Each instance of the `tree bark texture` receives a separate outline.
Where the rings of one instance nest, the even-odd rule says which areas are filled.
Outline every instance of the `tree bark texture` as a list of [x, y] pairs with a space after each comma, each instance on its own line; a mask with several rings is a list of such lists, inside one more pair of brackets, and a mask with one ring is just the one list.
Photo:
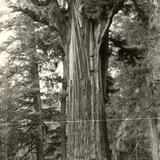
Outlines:
[[158, 121], [159, 109], [159, 105], [158, 101], [160, 93], [159, 88], [160, 90], [160, 82], [159, 84], [160, 76], [160, 31], [159, 33], [160, 25], [160, 1], [158, 0], [154, 0], [156, 1], [152, 1], [152, 5], [154, 9], [150, 15], [149, 22], [149, 37], [148, 50], [149, 48], [148, 59], [150, 60], [151, 68], [152, 68], [151, 73], [149, 78], [148, 76], [148, 84], [150, 84], [151, 88], [153, 104], [152, 103], [153, 115], [151, 113], [151, 118], [149, 123], [150, 125], [150, 141], [151, 145], [152, 155], [153, 160], [158, 160], [159, 158], [159, 140]]
[[80, 14], [79, 9], [80, 5], [80, 1], [76, 0], [72, 4], [71, 21], [69, 51], [67, 55], [68, 67], [68, 91], [67, 106], [66, 110], [67, 114], [67, 139], [68, 137], [67, 146], [67, 160], [110, 160], [110, 154], [108, 138], [107, 131], [106, 118], [104, 104], [104, 82], [104, 68], [107, 67], [107, 52], [108, 50], [107, 45], [107, 40], [104, 46], [104, 50], [99, 51], [99, 38], [101, 33], [104, 26], [101, 24], [95, 23], [86, 19]]
[[66, 160], [67, 155], [66, 154], [66, 121], [65, 123], [66, 119], [66, 96], [67, 86], [66, 71], [65, 73], [66, 69], [65, 58], [65, 56], [63, 56], [63, 72], [64, 70], [63, 77], [62, 87], [61, 102], [61, 116], [62, 114], [61, 123], [61, 160]]
[[152, 120], [151, 118], [149, 121], [150, 131], [150, 140], [152, 152], [152, 159], [155, 160], [159, 160], [159, 140], [158, 125], [158, 121], [157, 117], [154, 116]]

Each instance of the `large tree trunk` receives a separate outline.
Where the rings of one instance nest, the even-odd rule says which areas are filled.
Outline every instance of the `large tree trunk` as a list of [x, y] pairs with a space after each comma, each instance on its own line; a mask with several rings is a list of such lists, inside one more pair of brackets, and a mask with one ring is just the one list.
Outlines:
[[61, 123], [61, 160], [66, 160], [66, 155], [67, 157], [66, 152], [66, 124], [65, 120], [66, 121], [65, 117], [66, 113], [66, 99], [67, 83], [66, 74], [65, 70], [66, 72], [66, 68], [65, 59], [64, 61], [65, 56], [63, 56], [63, 71], [64, 71], [63, 75], [62, 90], [63, 93], [61, 95], [61, 116], [62, 114]]
[[34, 103], [34, 107], [36, 114], [35, 113], [36, 118], [35, 123], [37, 127], [36, 132], [35, 142], [36, 146], [36, 154], [37, 160], [44, 160], [43, 149], [43, 141], [42, 126], [41, 109], [41, 105], [40, 88], [39, 79], [38, 66], [37, 62], [35, 59], [33, 66], [32, 65], [33, 69], [32, 67], [33, 71], [32, 69], [33, 76], [32, 74], [33, 81], [34, 99], [33, 97]]
[[98, 39], [100, 35], [102, 27], [102, 24], [97, 24], [82, 17], [78, 11], [80, 6], [80, 1], [74, 0], [72, 5], [70, 38], [69, 51], [67, 56], [68, 60], [68, 89], [69, 93], [67, 101], [67, 106], [66, 110], [67, 114], [67, 135], [68, 139], [67, 148], [67, 160], [110, 160], [110, 154], [108, 138], [107, 131], [105, 110], [104, 105], [104, 86], [105, 88], [104, 79], [104, 70], [107, 66], [107, 50], [108, 52], [107, 43], [107, 36], [104, 46], [105, 49], [100, 53], [99, 48], [99, 44]]
[[159, 160], [159, 140], [158, 125], [158, 120], [156, 116], [156, 115], [153, 117], [154, 118], [149, 120], [150, 132], [150, 138], [152, 153], [152, 159], [155, 160]]
[[159, 140], [158, 123], [159, 107], [159, 103], [157, 103], [160, 93], [160, 86], [159, 82], [160, 78], [160, 49], [160, 31], [159, 33], [160, 25], [160, 1], [158, 0], [154, 0], [156, 1], [150, 1], [154, 4], [151, 5], [155, 7], [154, 8], [151, 13], [150, 15], [149, 24], [149, 41], [148, 45], [149, 53], [148, 55], [151, 63], [152, 69], [150, 76], [149, 78], [148, 76], [148, 83], [151, 87], [151, 93], [153, 104], [152, 102], [152, 107], [154, 115], [155, 116], [151, 116], [152, 119], [150, 121], [150, 139], [152, 152], [152, 156], [153, 160], [158, 160], [159, 158]]

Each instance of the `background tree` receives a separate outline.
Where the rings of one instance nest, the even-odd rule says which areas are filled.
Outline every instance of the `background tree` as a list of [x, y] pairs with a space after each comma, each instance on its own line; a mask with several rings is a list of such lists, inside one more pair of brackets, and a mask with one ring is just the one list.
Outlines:
[[[38, 65], [40, 78], [44, 73], [44, 65], [48, 68], [48, 62], [52, 57], [45, 59], [44, 55], [59, 53], [58, 62], [60, 56], [63, 63], [63, 78], [55, 77], [57, 78], [44, 77], [45, 85], [54, 85], [53, 81], [57, 80], [63, 82], [61, 95], [61, 111], [62, 115], [61, 120], [61, 140], [62, 159], [111, 159], [111, 149], [114, 159], [129, 159], [136, 158], [140, 155], [150, 160], [151, 152], [146, 148], [150, 145], [152, 152], [152, 158], [158, 160], [158, 123], [157, 116], [159, 101], [158, 83], [159, 77], [159, 60], [158, 51], [154, 48], [158, 48], [158, 34], [159, 20], [158, 16], [159, 10], [159, 5], [157, 1], [122, 0], [112, 1], [97, 0], [93, 2], [92, 0], [85, 1], [79, 0], [67, 1], [36, 1], [32, 0], [30, 1], [24, 1], [9, 4], [16, 13], [22, 12], [31, 18], [34, 26], [27, 32], [28, 36], [28, 44], [35, 35], [36, 42], [34, 47], [37, 52], [36, 59]], [[31, 51], [30, 45], [22, 44], [28, 55]], [[107, 129], [106, 114], [109, 119], [117, 120], [116, 122], [110, 121]], [[49, 40], [57, 43], [49, 45], [47, 33], [51, 34]], [[49, 32], [40, 33], [46, 27]], [[34, 118], [36, 114], [30, 114], [29, 119]], [[55, 69], [58, 64], [54, 58]], [[44, 101], [48, 102], [46, 96], [44, 93]], [[67, 135], [67, 146], [66, 143], [65, 131]], [[20, 42], [26, 42], [25, 38]], [[36, 27], [33, 32], [31, 30]], [[129, 134], [131, 136], [126, 138]], [[144, 147], [142, 150], [140, 146]]]
[[[38, 141], [43, 141], [44, 145], [40, 145], [37, 147], [44, 147], [43, 151], [46, 158], [51, 158], [55, 157], [58, 159], [61, 155], [59, 150], [60, 144], [60, 128], [59, 130], [60, 123], [58, 122], [54, 123], [53, 121], [59, 121], [60, 113], [58, 109], [60, 100], [60, 95], [59, 95], [61, 79], [56, 70], [61, 60], [61, 54], [54, 46], [56, 46], [56, 38], [51, 42], [50, 35], [50, 30], [44, 26], [37, 25], [36, 23], [32, 23], [30, 19], [21, 14], [15, 13], [16, 17], [4, 24], [3, 25], [4, 29], [12, 25], [12, 31], [16, 34], [9, 38], [1, 48], [3, 50], [2, 54], [7, 51], [8, 55], [8, 65], [6, 65], [7, 71], [8, 69], [7, 77], [10, 87], [8, 92], [13, 94], [9, 97], [7, 97], [7, 102], [14, 102], [10, 108], [10, 113], [8, 110], [6, 115], [10, 118], [7, 123], [14, 125], [9, 125], [10, 134], [8, 136], [8, 140], [9, 144], [5, 144], [6, 147], [9, 147], [9, 152], [2, 152], [8, 154], [9, 158], [34, 159], [36, 153], [35, 148], [36, 144], [37, 134], [42, 134], [41, 140]], [[37, 117], [40, 121], [42, 129], [38, 131], [36, 122]], [[41, 113], [41, 118], [35, 106], [38, 101]], [[43, 86], [41, 89], [39, 85], [35, 87], [35, 82], [39, 83]], [[6, 99], [6, 96], [0, 98], [2, 99]], [[32, 72], [36, 69], [36, 74]], [[15, 145], [10, 145], [13, 143]], [[51, 59], [49, 58], [54, 57]], [[41, 100], [41, 107], [40, 105]]]

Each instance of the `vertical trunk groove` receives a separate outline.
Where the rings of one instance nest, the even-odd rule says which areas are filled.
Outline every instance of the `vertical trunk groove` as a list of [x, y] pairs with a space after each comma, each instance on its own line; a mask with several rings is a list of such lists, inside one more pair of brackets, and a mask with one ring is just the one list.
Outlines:
[[62, 120], [61, 125], [61, 158], [62, 160], [66, 160], [67, 155], [66, 154], [66, 121], [65, 123], [66, 119], [65, 117], [66, 109], [66, 98], [67, 94], [66, 96], [67, 86], [67, 79], [65, 71], [66, 71], [65, 56], [63, 56], [63, 67], [64, 65], [63, 69], [64, 73], [63, 71], [63, 77], [62, 88], [61, 103], [61, 113], [62, 117], [61, 122]]
[[151, 94], [153, 101], [152, 110], [153, 110], [151, 115], [152, 115], [149, 123], [150, 125], [150, 141], [151, 145], [152, 155], [153, 160], [158, 160], [159, 158], [159, 136], [158, 125], [158, 121], [159, 109], [158, 110], [159, 104], [158, 105], [157, 102], [160, 92], [159, 93], [160, 86], [159, 82], [160, 78], [160, 51], [159, 53], [160, 45], [160, 31], [159, 33], [160, 25], [160, 10], [159, 5], [160, 7], [160, 1], [158, 0], [154, 0], [156, 1], [150, 1], [150, 4], [155, 7], [152, 13], [150, 13], [149, 24], [149, 30], [148, 35], [149, 33], [148, 40], [148, 47], [149, 51], [148, 58], [150, 59], [150, 63], [152, 68], [151, 73], [147, 80], [148, 80], [149, 85], [152, 86], [151, 89]]
[[[67, 57], [69, 66], [68, 75], [68, 91], [67, 106], [66, 110], [67, 114], [67, 135], [68, 139], [67, 148], [67, 160], [110, 160], [110, 155], [108, 138], [106, 126], [106, 118], [103, 99], [104, 95], [103, 81], [104, 75], [102, 77], [102, 69], [107, 63], [107, 59], [104, 60], [102, 65], [102, 58], [99, 52], [99, 44], [98, 40], [102, 26], [101, 24], [97, 24], [93, 22], [81, 17], [81, 24], [79, 21], [81, 15], [78, 11], [80, 5], [80, 1], [74, 0], [72, 4], [71, 22], [69, 51]], [[105, 47], [104, 54], [106, 54], [107, 50]], [[106, 43], [107, 46], [107, 40]]]
[[154, 118], [149, 120], [150, 132], [150, 140], [152, 152], [152, 156], [153, 160], [159, 160], [159, 140], [158, 125], [158, 120], [156, 116], [155, 114], [155, 116], [151, 118]]

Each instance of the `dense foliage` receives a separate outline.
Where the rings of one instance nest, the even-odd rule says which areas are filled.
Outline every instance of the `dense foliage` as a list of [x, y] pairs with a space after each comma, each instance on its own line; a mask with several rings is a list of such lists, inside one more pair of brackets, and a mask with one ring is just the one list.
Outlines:
[[[0, 21], [0, 33], [5, 35], [9, 34], [8, 38], [1, 43], [0, 50], [0, 55], [6, 55], [6, 62], [0, 68], [3, 71], [0, 76], [0, 147], [0, 159], [27, 160], [38, 159], [38, 147], [41, 148], [42, 159], [65, 159], [62, 155], [65, 150], [66, 144], [65, 129], [66, 117], [65, 112], [66, 98], [71, 94], [66, 91], [72, 91], [72, 80], [64, 85], [64, 75], [68, 74], [61, 71], [63, 67], [66, 72], [66, 68], [72, 64], [64, 64], [68, 49], [69, 50], [75, 47], [75, 52], [84, 49], [76, 47], [72, 43], [70, 46], [64, 45], [69, 38], [66, 36], [69, 27], [73, 25], [79, 25], [81, 28], [74, 28], [78, 35], [83, 35], [83, 25], [92, 24], [93, 29], [87, 32], [94, 32], [97, 24], [109, 25], [102, 31], [103, 35], [98, 36], [97, 44], [93, 44], [93, 52], [96, 45], [100, 46], [98, 54], [103, 52], [101, 59], [102, 64], [101, 68], [106, 73], [102, 73], [102, 80], [106, 85], [104, 98], [106, 118], [107, 124], [105, 124], [108, 130], [109, 140], [108, 145], [111, 151], [113, 159], [128, 160], [136, 159], [156, 160], [153, 155], [152, 146], [154, 136], [158, 133], [153, 133], [149, 118], [157, 119], [158, 108], [160, 103], [159, 96], [159, 57], [158, 52], [159, 34], [157, 22], [158, 13], [159, 5], [156, 0], [153, 4], [148, 0], [119, 0], [115, 1], [109, 0], [80, 0], [79, 9], [74, 16], [72, 12], [75, 6], [70, 5], [72, 1], [62, 0], [55, 1], [47, 0], [32, 0], [29, 2], [23, 2], [16, 5], [11, 0], [7, 2], [11, 9], [7, 12], [10, 16], [5, 19], [4, 12], [0, 13], [2, 21]], [[90, 95], [90, 91], [87, 88], [79, 88], [85, 93], [86, 89]], [[74, 22], [70, 23], [71, 14], [74, 17]], [[67, 123], [72, 123], [76, 129], [75, 122], [70, 121]], [[93, 76], [96, 70], [91, 70]], [[83, 82], [76, 82], [83, 86]], [[91, 33], [86, 33], [92, 38]], [[95, 59], [92, 54], [90, 59]], [[84, 114], [89, 113], [85, 109]], [[106, 61], [103, 64], [103, 57]], [[77, 41], [81, 40], [78, 36]], [[94, 121], [98, 119], [90, 119]]]
[[[59, 149], [60, 145], [60, 94], [62, 78], [61, 73], [57, 73], [56, 69], [61, 61], [61, 52], [56, 48], [58, 39], [56, 35], [50, 33], [50, 29], [44, 25], [40, 25], [31, 21], [31, 19], [20, 13], [9, 14], [15, 18], [7, 20], [1, 27], [3, 32], [7, 30], [15, 34], [12, 38], [11, 35], [3, 44], [1, 47], [2, 53], [7, 55], [6, 63], [3, 68], [5, 72], [2, 73], [1, 80], [1, 86], [2, 90], [1, 97], [1, 129], [5, 132], [1, 132], [2, 142], [0, 147], [6, 146], [1, 151], [2, 156], [1, 159], [3, 159], [5, 154], [11, 159], [31, 159], [35, 157], [36, 149], [35, 151], [37, 132], [37, 117], [41, 114], [41, 119], [44, 148], [44, 153], [45, 157], [54, 157], [59, 158], [61, 154]], [[41, 113], [36, 109], [35, 106], [34, 97], [37, 96], [37, 91], [40, 91], [41, 97]], [[36, 68], [35, 64], [37, 64], [40, 88], [35, 88], [36, 79], [34, 78], [33, 74], [35, 75]], [[12, 26], [12, 28], [8, 27]]]

